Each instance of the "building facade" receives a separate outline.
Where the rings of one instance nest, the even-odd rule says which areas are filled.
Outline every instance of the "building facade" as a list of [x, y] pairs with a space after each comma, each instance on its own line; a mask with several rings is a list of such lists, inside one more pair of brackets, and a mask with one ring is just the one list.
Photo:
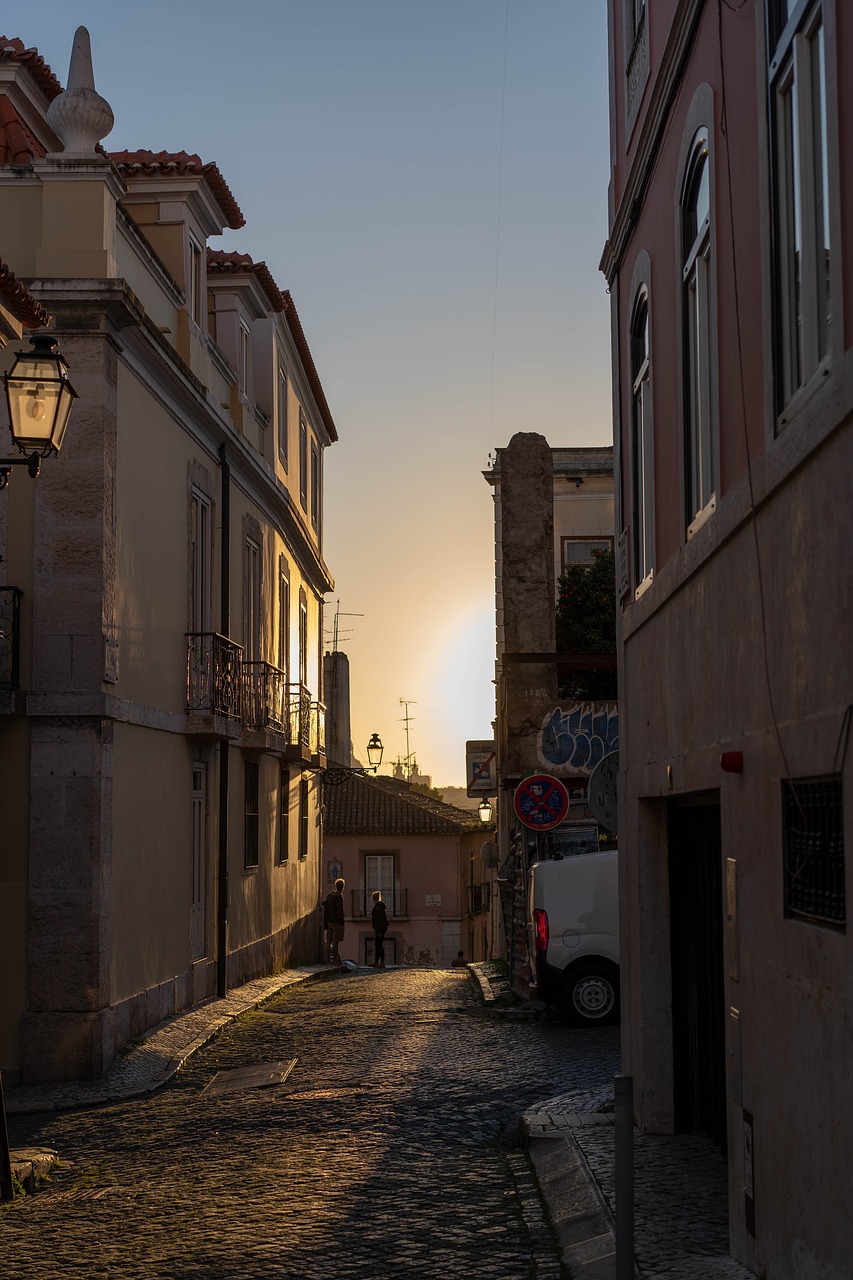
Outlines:
[[323, 595], [333, 584], [323, 559], [323, 454], [338, 436], [294, 304], [261, 262], [210, 248], [207, 241], [244, 220], [218, 167], [186, 152], [106, 152], [97, 144], [109, 131], [113, 112], [94, 92], [87, 33], [80, 29], [65, 93], [50, 68], [19, 40], [0, 40], [0, 241], [10, 265], [51, 315], [78, 394], [62, 453], [34, 484], [16, 475], [0, 517], [5, 584], [17, 590], [16, 683], [0, 716], [5, 837], [1, 857], [14, 921], [0, 936], [4, 980], [0, 1065], [14, 1079], [31, 1082], [100, 1074], [120, 1045], [179, 1009], [282, 964], [319, 959], [320, 829], [315, 767], [325, 764], [322, 659]]
[[853, 178], [853, 86], [845, 72], [853, 47], [849, 6], [837, 0], [781, 0], [740, 4], [679, 0], [609, 0], [611, 164], [609, 236], [602, 260], [611, 295], [617, 515], [619, 538], [620, 801], [623, 1070], [634, 1077], [636, 1121], [646, 1132], [703, 1131], [726, 1154], [732, 1252], [756, 1273], [777, 1280], [851, 1277], [853, 1230], [847, 1210], [852, 1119], [846, 1105], [853, 1057], [853, 958], [846, 912], [853, 771], [847, 749], [853, 700], [850, 477], [853, 470], [850, 309], [853, 302], [850, 183]]

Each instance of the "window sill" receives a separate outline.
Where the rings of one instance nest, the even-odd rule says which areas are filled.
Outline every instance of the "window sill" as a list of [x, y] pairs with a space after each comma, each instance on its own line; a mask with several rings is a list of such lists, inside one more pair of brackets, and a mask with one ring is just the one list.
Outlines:
[[644, 579], [637, 587], [634, 593], [634, 600], [638, 600], [652, 585], [654, 578], [654, 569], [652, 569]]
[[687, 528], [686, 537], [688, 541], [697, 533], [716, 511], [716, 494], [712, 494], [708, 502], [695, 516], [693, 520]]
[[253, 876], [259, 874], [259, 864], [255, 864], [257, 865], [244, 866], [243, 871], [243, 876]]

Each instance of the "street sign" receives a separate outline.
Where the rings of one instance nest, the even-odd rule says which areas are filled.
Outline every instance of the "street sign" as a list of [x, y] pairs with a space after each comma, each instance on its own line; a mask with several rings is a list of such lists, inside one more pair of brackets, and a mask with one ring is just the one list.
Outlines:
[[534, 775], [523, 780], [516, 789], [514, 796], [514, 807], [516, 815], [525, 826], [540, 831], [550, 830], [557, 826], [567, 817], [569, 810], [569, 793], [561, 781], [549, 775]]
[[467, 796], [474, 798], [498, 795], [495, 741], [467, 741], [466, 746], [466, 784]]
[[614, 751], [603, 757], [591, 774], [588, 786], [588, 806], [594, 818], [609, 832], [617, 832], [617, 781], [619, 766], [619, 751]]

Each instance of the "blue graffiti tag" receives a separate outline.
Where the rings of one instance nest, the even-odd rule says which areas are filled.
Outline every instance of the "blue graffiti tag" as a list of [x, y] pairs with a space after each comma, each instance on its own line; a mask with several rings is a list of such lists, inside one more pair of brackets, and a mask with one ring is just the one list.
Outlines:
[[543, 722], [540, 737], [540, 759], [545, 764], [588, 775], [603, 757], [619, 748], [619, 723], [618, 710], [615, 703], [576, 703], [565, 710], [558, 706]]

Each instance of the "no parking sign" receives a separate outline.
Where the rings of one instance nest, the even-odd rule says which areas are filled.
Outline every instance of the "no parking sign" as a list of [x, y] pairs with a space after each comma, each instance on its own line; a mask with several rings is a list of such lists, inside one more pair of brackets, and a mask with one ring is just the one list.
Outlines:
[[535, 775], [523, 780], [516, 789], [514, 796], [514, 810], [520, 821], [529, 828], [540, 831], [550, 830], [557, 826], [567, 817], [569, 810], [569, 794], [562, 782], [556, 778], [548, 775]]

